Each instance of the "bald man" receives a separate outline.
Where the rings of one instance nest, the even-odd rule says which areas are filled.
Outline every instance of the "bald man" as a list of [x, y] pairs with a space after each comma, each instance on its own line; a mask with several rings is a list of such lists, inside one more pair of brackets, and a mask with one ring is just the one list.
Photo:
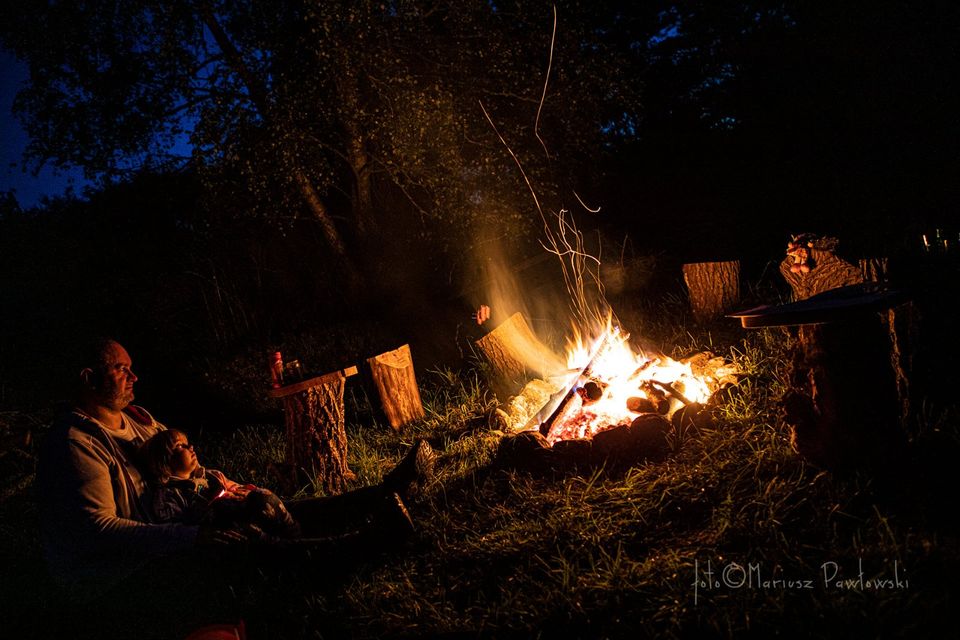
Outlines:
[[151, 524], [146, 502], [146, 484], [134, 463], [136, 447], [164, 427], [142, 408], [132, 405], [136, 380], [129, 354], [118, 342], [103, 338], [92, 343], [83, 355], [76, 380], [76, 395], [73, 407], [58, 417], [43, 444], [37, 474], [42, 546], [52, 577], [76, 603], [93, 600], [155, 556], [191, 548], [198, 544], [240, 542], [243, 538], [237, 533], [180, 524]]

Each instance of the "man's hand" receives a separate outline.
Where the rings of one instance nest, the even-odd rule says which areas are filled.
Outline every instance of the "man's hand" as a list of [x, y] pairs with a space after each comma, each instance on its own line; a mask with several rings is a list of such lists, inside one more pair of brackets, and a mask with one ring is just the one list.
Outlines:
[[210, 525], [202, 525], [199, 529], [195, 544], [195, 546], [203, 548], [210, 547], [235, 546], [245, 544], [249, 542], [249, 538], [241, 532], [230, 529], [222, 529], [214, 527]]
[[477, 311], [474, 315], [474, 317], [478, 325], [482, 325], [484, 322], [490, 318], [491, 311], [489, 306], [485, 305], [480, 305]]

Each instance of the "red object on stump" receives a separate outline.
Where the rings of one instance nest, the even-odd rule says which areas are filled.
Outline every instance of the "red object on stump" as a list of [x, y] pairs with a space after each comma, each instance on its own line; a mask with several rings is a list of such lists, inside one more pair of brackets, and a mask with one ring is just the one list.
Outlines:
[[283, 386], [283, 369], [284, 367], [281, 352], [277, 351], [272, 354], [271, 359], [270, 369], [272, 381], [272, 387], [275, 389]]

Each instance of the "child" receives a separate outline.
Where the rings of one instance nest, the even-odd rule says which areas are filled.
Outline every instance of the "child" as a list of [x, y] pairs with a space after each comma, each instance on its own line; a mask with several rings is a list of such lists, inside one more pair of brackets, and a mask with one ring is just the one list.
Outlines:
[[151, 516], [155, 522], [181, 522], [189, 524], [211, 524], [222, 527], [235, 528], [256, 534], [264, 540], [300, 537], [300, 527], [277, 496], [267, 490], [251, 485], [241, 485], [227, 478], [222, 472], [200, 466], [194, 449], [183, 432], [171, 429], [159, 432], [141, 445], [140, 454], [145, 473], [152, 483]]

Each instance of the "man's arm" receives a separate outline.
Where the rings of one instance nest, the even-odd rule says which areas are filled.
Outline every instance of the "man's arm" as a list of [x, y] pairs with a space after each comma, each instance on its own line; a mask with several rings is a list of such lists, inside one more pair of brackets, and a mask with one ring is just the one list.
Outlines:
[[134, 504], [137, 496], [128, 496], [126, 487], [115, 488], [122, 495], [116, 495], [111, 476], [111, 465], [121, 465], [92, 439], [62, 439], [47, 450], [39, 476], [41, 480], [41, 499], [44, 516], [45, 539], [48, 547], [53, 546], [54, 555], [68, 554], [76, 556], [77, 560], [104, 556], [114, 557], [119, 553], [126, 555], [154, 555], [191, 547], [197, 538], [197, 527], [180, 524], [149, 524], [132, 519], [133, 513], [118, 512], [118, 502]]

